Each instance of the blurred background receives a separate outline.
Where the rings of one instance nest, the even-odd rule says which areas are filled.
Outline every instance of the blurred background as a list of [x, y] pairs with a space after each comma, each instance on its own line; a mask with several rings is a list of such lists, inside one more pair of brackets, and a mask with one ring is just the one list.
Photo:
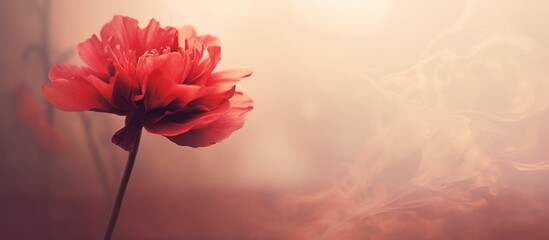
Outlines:
[[0, 52], [0, 234], [2, 239], [101, 239], [126, 159], [126, 152], [111, 143], [111, 135], [123, 126], [123, 118], [94, 112], [68, 113], [52, 109], [39, 92], [51, 64], [62, 63], [82, 64], [76, 53], [76, 45], [100, 30], [117, 13], [137, 18], [143, 28], [154, 17], [164, 26], [194, 25], [199, 34], [212, 34], [222, 39], [222, 60], [217, 69], [249, 66], [255, 74], [237, 86], [256, 101], [245, 126], [223, 142], [207, 148], [179, 147], [161, 136], [145, 133], [113, 239], [409, 239], [547, 239], [549, 235], [548, 145], [549, 65], [549, 2], [541, 0], [518, 1], [496, 0], [341, 0], [260, 1], [114, 0], [77, 1], [61, 0], [0, 0]]

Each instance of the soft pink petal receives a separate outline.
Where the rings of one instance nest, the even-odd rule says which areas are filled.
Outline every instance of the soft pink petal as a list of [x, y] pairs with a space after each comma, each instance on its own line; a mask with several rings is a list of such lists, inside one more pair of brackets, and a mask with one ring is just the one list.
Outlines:
[[139, 44], [138, 37], [138, 21], [135, 19], [126, 16], [116, 15], [110, 22], [104, 25], [100, 32], [101, 37], [103, 42], [109, 43], [114, 47], [118, 44], [121, 50], [137, 49]]
[[95, 34], [92, 37], [83, 42], [78, 45], [78, 53], [83, 62], [87, 64], [90, 68], [100, 73], [107, 74], [108, 72], [108, 62], [105, 57], [105, 50], [103, 45]]
[[75, 77], [87, 77], [91, 75], [97, 75], [101, 76], [103, 74], [100, 74], [87, 67], [81, 67], [73, 65], [58, 64], [53, 66], [50, 70], [48, 75], [50, 80], [53, 81], [60, 78], [65, 79], [71, 79]]
[[234, 88], [235, 84], [244, 78], [251, 76], [253, 70], [249, 69], [234, 69], [232, 70], [227, 70], [215, 72], [211, 74], [207, 80], [205, 89], [208, 89], [208, 92], [214, 93], [227, 91], [232, 88]]
[[248, 112], [253, 109], [253, 102], [249, 97], [237, 91], [234, 96], [230, 101], [231, 109], [217, 120], [211, 123], [205, 127], [200, 129], [194, 129], [176, 136], [167, 137], [172, 141], [179, 145], [194, 147], [205, 147], [219, 142], [230, 136], [235, 131], [241, 128], [244, 124], [247, 113]]
[[107, 102], [111, 103], [113, 90], [112, 86], [109, 82], [106, 75], [99, 74], [91, 69], [86, 67], [82, 67], [71, 65], [58, 64], [53, 66], [50, 70], [49, 77], [51, 81], [62, 80], [67, 80], [71, 81], [76, 79], [74, 78], [79, 78], [87, 80], [89, 84], [95, 88]]
[[221, 51], [219, 46], [212, 46], [207, 49], [208, 54], [203, 61], [191, 71], [188, 78], [189, 78], [187, 82], [191, 84], [200, 85], [205, 85], [209, 77], [221, 59]]
[[145, 110], [149, 110], [163, 107], [170, 103], [174, 99], [169, 99], [167, 96], [177, 84], [173, 81], [160, 70], [156, 69], [151, 73], [146, 76], [144, 86], [145, 84], [145, 93], [144, 97], [145, 105]]
[[182, 83], [187, 84], [192, 84], [195, 79], [195, 77], [199, 71], [198, 67], [203, 58], [202, 56], [202, 52], [200, 49], [193, 48], [183, 51], [181, 51], [181, 53], [184, 57], [186, 65], [185, 67], [186, 71], [184, 72], [183, 77], [184, 77]]
[[[166, 106], [172, 102], [179, 95], [183, 98], [188, 96], [184, 96], [189, 92], [190, 96], [195, 94], [189, 91], [199, 91], [195, 88], [183, 89], [177, 87], [181, 84], [176, 84], [167, 77], [159, 70], [155, 70], [147, 76], [145, 85], [146, 89], [144, 99], [145, 97], [145, 104], [146, 110], [161, 108]], [[185, 87], [187, 85], [180, 85]]]
[[155, 123], [149, 123], [145, 122], [144, 125], [149, 132], [166, 136], [173, 136], [181, 134], [193, 129], [197, 128], [201, 128], [206, 126], [212, 122], [218, 119], [229, 110], [230, 106], [229, 101], [225, 101], [224, 103], [220, 105], [216, 108], [210, 111], [199, 111], [183, 112], [176, 114], [170, 115], [163, 118], [159, 121]]
[[138, 35], [140, 42], [140, 48], [144, 50], [148, 50], [157, 49], [163, 48], [167, 46], [173, 50], [177, 49], [179, 45], [178, 40], [178, 32], [174, 27], [161, 28], [160, 23], [152, 18], [147, 27], [143, 29], [139, 30]]
[[214, 108], [223, 102], [223, 101], [232, 97], [235, 91], [235, 84], [243, 78], [251, 76], [253, 70], [247, 69], [235, 69], [231, 70], [227, 70], [213, 73], [208, 80], [207, 85], [203, 89], [203, 96], [189, 103], [188, 107], [195, 108], [203, 110], [209, 110]]
[[200, 42], [202, 43], [203, 47], [203, 49], [207, 49], [212, 46], [220, 46], [220, 41], [217, 37], [210, 35], [203, 35], [197, 37]]
[[42, 90], [43, 94], [48, 101], [58, 109], [66, 111], [84, 111], [89, 110], [107, 112], [115, 112], [115, 110], [108, 101], [95, 86], [86, 79], [82, 77], [76, 77], [72, 80], [58, 79], [48, 84], [42, 86]]
[[188, 25], [183, 27], [178, 30], [179, 34], [179, 40], [181, 41], [181, 45], [185, 47], [185, 49], [192, 48], [199, 48], [201, 51], [208, 48], [212, 46], [220, 46], [220, 40], [216, 37], [211, 35], [207, 35], [197, 36], [195, 29], [191, 26]]
[[138, 65], [138, 74], [139, 78], [144, 79], [144, 91], [146, 103], [146, 109], [154, 109], [171, 105], [170, 108], [177, 107], [180, 109], [172, 109], [175, 111], [182, 109], [190, 102], [203, 95], [203, 91], [201, 87], [193, 85], [188, 85], [180, 84], [185, 70], [185, 61], [179, 52], [172, 53], [156, 56], [149, 56], [140, 58]]
[[139, 77], [144, 78], [146, 83], [148, 80], [147, 76], [154, 71], [158, 71], [162, 72], [163, 76], [172, 83], [181, 83], [183, 76], [185, 62], [182, 55], [178, 52], [168, 53], [169, 54], [147, 56], [139, 58], [137, 66], [137, 73]]
[[[193, 85], [186, 85], [178, 84], [174, 87], [170, 88], [167, 92], [163, 93], [163, 98], [159, 99], [157, 103], [151, 103], [147, 100], [150, 109], [147, 112], [144, 117], [146, 122], [153, 124], [159, 121], [167, 115], [177, 114], [178, 112], [187, 111], [187, 105], [192, 101], [202, 96], [203, 89], [199, 86]], [[154, 109], [151, 107], [155, 104], [158, 108]], [[150, 98], [147, 95], [146, 99]]]
[[109, 104], [112, 105], [113, 89], [113, 83], [100, 79], [93, 75], [91, 75], [87, 77], [86, 78], [91, 85], [97, 89], [99, 93], [103, 96], [104, 100], [105, 98]]
[[191, 53], [191, 51], [184, 51], [179, 53], [182, 54], [184, 61], [184, 65], [181, 67], [184, 69], [182, 75], [182, 77], [178, 83], [186, 83], [188, 76], [191, 72], [193, 67], [198, 60], [194, 60], [193, 57], [194, 57], [194, 53]]
[[208, 87], [209, 86], [213, 85], [230, 84], [235, 84], [241, 80], [248, 77], [252, 75], [253, 71], [252, 69], [242, 68], [244, 69], [235, 69], [219, 71], [212, 73], [209, 78], [207, 82]]
[[184, 26], [178, 30], [179, 38], [180, 42], [181, 40], [183, 44], [185, 40], [197, 38], [196, 37], [196, 32], [194, 28], [191, 26], [188, 25]]
[[109, 72], [110, 75], [113, 75], [116, 70], [123, 69], [130, 72], [134, 72], [138, 58], [137, 53], [135, 49], [128, 50], [124, 50], [118, 47], [114, 46], [110, 46], [110, 45], [105, 47], [105, 54], [109, 60], [110, 67]]
[[189, 102], [201, 96], [200, 94], [201, 90], [200, 86], [188, 85], [178, 85], [177, 87], [173, 88], [167, 93], [165, 98], [159, 105], [164, 106], [154, 109], [149, 109], [145, 115], [144, 114], [145, 121], [151, 124], [155, 124], [168, 115], [178, 114], [180, 112], [187, 111], [186, 107]]
[[214, 88], [216, 89], [210, 88], [203, 88], [203, 95], [188, 104], [186, 107], [191, 108], [196, 110], [207, 111], [211, 110], [217, 107], [228, 99], [234, 96], [235, 90], [235, 86], [231, 87], [233, 88], [226, 89]]
[[177, 84], [171, 91], [166, 94], [166, 99], [171, 101], [166, 107], [166, 109], [174, 113], [178, 112], [185, 108], [190, 102], [202, 96], [203, 96], [204, 89], [199, 86], [191, 85]]

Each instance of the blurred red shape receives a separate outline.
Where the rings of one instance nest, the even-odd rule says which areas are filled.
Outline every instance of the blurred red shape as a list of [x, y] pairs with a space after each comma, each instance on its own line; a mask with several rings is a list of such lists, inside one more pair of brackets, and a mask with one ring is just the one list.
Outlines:
[[66, 147], [66, 142], [62, 134], [56, 129], [54, 127], [48, 119], [43, 106], [33, 95], [29, 87], [24, 84], [18, 84], [13, 90], [14, 95], [16, 98], [16, 110], [17, 118], [25, 125], [31, 129], [40, 145], [46, 149], [58, 151], [62, 151]]

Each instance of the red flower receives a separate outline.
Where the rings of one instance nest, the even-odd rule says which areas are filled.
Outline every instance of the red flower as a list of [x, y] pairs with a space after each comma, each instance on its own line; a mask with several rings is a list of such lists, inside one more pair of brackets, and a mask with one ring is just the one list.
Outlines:
[[158, 22], [152, 19], [146, 28], [139, 28], [137, 20], [123, 16], [115, 16], [112, 21], [106, 24], [100, 32], [100, 38], [95, 35], [78, 45], [79, 56], [87, 66], [57, 65], [52, 67], [49, 74], [50, 83], [41, 88], [47, 100], [57, 108], [66, 111], [94, 111], [111, 113], [126, 116], [126, 125], [113, 136], [112, 141], [127, 151], [132, 149], [135, 136], [143, 126], [149, 132], [162, 135], [179, 145], [195, 147], [204, 147], [218, 142], [226, 138], [233, 132], [243, 126], [247, 112], [253, 108], [252, 100], [240, 92], [235, 91], [235, 84], [240, 80], [251, 75], [252, 71], [243, 69], [213, 72], [220, 59], [220, 47], [218, 38], [209, 35], [197, 36], [193, 28], [188, 26], [178, 30], [171, 27], [161, 28]]

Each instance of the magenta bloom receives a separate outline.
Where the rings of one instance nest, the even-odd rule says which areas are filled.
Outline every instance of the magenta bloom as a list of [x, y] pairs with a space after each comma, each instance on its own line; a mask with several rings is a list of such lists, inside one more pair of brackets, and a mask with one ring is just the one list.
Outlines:
[[41, 88], [47, 100], [57, 108], [66, 111], [94, 111], [111, 113], [126, 116], [126, 125], [113, 136], [112, 142], [127, 150], [132, 150], [136, 132], [143, 127], [149, 132], [162, 135], [179, 145], [195, 147], [204, 147], [218, 142], [226, 138], [233, 132], [243, 126], [247, 112], [253, 108], [253, 101], [241, 92], [235, 91], [235, 84], [240, 80], [250, 76], [252, 72], [246, 69], [213, 71], [220, 59], [220, 47], [218, 38], [209, 35], [197, 36], [193, 28], [188, 26], [180, 30], [170, 27], [162, 28], [153, 18], [143, 30], [135, 19], [123, 16], [116, 16], [100, 30], [100, 38], [95, 35], [78, 45], [79, 56], [87, 66], [57, 65], [52, 67], [49, 74], [51, 82]]

